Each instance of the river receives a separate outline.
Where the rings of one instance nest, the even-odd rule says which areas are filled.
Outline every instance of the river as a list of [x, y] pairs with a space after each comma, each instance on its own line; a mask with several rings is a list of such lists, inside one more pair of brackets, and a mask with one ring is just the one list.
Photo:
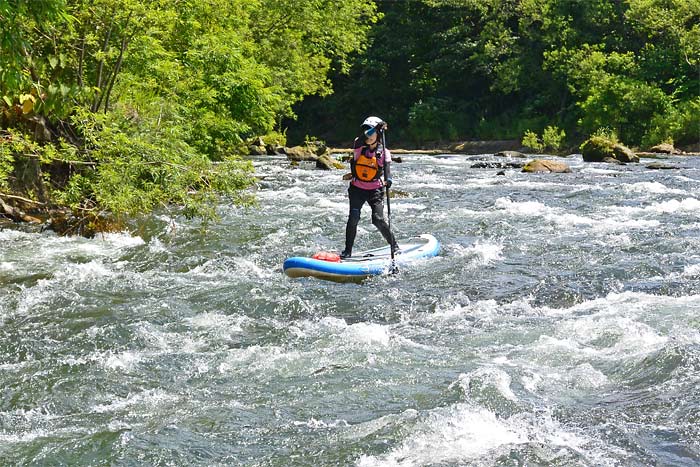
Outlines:
[[[229, 466], [522, 466], [697, 466], [700, 459], [700, 159], [672, 157], [662, 162], [680, 167], [675, 170], [648, 170], [643, 163], [624, 166], [584, 163], [579, 154], [562, 159], [572, 167], [572, 174], [525, 174], [513, 169], [472, 169], [473, 157], [408, 155], [393, 167], [392, 224], [399, 239], [432, 232], [443, 245], [439, 256], [357, 285], [285, 277], [280, 267], [286, 257], [342, 248], [347, 208], [346, 188], [339, 172], [327, 173], [303, 165], [293, 169], [280, 157], [254, 159], [259, 180], [256, 208], [220, 204], [221, 222], [203, 230], [197, 221], [155, 215], [132, 233], [107, 234], [94, 239], [70, 238], [9, 228], [0, 230], [0, 454], [3, 465]], [[355, 250], [383, 245], [364, 208]]]

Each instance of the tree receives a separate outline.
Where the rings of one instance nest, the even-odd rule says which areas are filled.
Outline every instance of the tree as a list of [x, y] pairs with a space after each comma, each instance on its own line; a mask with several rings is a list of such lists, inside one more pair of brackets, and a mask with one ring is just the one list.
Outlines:
[[[47, 2], [0, 1], [0, 19], [7, 28], [2, 45], [1, 73], [17, 77], [2, 81], [3, 128], [17, 127], [26, 133], [12, 131], [14, 142], [3, 147], [4, 161], [27, 156], [48, 165], [52, 159], [65, 165], [70, 179], [50, 180], [59, 199], [77, 209], [93, 212], [109, 211], [117, 215], [145, 213], [161, 204], [195, 205], [204, 210], [206, 203], [190, 203], [193, 199], [208, 200], [208, 194], [219, 188], [234, 194], [251, 183], [250, 164], [237, 157], [247, 138], [272, 132], [284, 116], [293, 116], [292, 105], [308, 94], [330, 92], [327, 74], [332, 63], [344, 67], [349, 54], [364, 47], [365, 21], [375, 10], [370, 0], [349, 0], [339, 5], [329, 0], [210, 0], [203, 2], [176, 0], [55, 0]], [[27, 132], [37, 121], [51, 129], [53, 139], [46, 147], [36, 146]], [[210, 161], [221, 161], [233, 183], [225, 183], [214, 175]], [[25, 96], [31, 96], [33, 106], [22, 107]], [[16, 48], [22, 54], [5, 55]]]

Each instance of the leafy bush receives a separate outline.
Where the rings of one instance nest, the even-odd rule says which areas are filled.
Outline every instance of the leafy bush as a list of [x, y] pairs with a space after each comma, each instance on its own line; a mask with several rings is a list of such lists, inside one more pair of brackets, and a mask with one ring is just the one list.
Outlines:
[[413, 141], [420, 144], [430, 141], [455, 140], [458, 134], [456, 126], [452, 121], [456, 119], [454, 113], [449, 110], [450, 105], [449, 101], [442, 99], [430, 99], [425, 101], [418, 101], [411, 106], [409, 113], [409, 124], [406, 132]]
[[93, 142], [85, 157], [96, 165], [83, 171], [76, 177], [72, 177], [65, 189], [58, 190], [57, 199], [77, 210], [94, 210], [107, 211], [118, 218], [147, 214], [157, 207], [184, 206], [186, 215], [200, 217], [207, 221], [216, 218], [212, 203], [219, 194], [231, 195], [239, 201], [246, 201], [242, 191], [253, 183], [251, 163], [234, 156], [225, 157], [221, 164], [215, 166], [210, 159], [180, 140], [164, 141], [158, 134], [123, 131], [128, 126], [119, 115], [114, 113], [104, 116], [87, 113], [79, 113], [80, 117], [75, 119], [86, 140]]
[[566, 134], [564, 130], [561, 130], [555, 126], [547, 126], [544, 131], [542, 137], [543, 145], [547, 148], [556, 151], [560, 150], [566, 137]]
[[622, 140], [634, 144], [640, 144], [655, 117], [666, 114], [671, 107], [671, 98], [667, 95], [657, 86], [649, 84], [633, 79], [622, 77], [610, 77], [599, 82], [586, 99], [581, 105], [584, 114], [580, 122], [583, 131], [591, 132], [600, 127], [606, 125], [614, 124]]
[[536, 133], [530, 130], [527, 130], [524, 135], [522, 139], [522, 145], [527, 148], [529, 148], [535, 151], [540, 152], [545, 148], [543, 144]]
[[678, 145], [695, 144], [700, 143], [700, 96], [690, 101], [679, 103], [671, 108], [667, 113], [658, 115], [653, 118], [649, 126], [649, 129], [642, 140], [643, 147], [651, 147], [657, 144], [666, 142]]
[[556, 152], [561, 148], [566, 136], [564, 131], [555, 126], [547, 126], [545, 129], [541, 138], [534, 132], [530, 130], [526, 131], [522, 139], [522, 145], [535, 151], [540, 152], [546, 150], [550, 150]]

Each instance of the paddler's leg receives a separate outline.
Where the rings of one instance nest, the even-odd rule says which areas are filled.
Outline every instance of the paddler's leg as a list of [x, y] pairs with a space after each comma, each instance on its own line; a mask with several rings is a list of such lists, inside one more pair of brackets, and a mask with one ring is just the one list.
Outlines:
[[357, 228], [361, 215], [361, 210], [362, 206], [366, 200], [363, 195], [362, 190], [350, 185], [348, 192], [350, 209], [346, 227], [345, 249], [341, 252], [340, 256], [342, 259], [351, 257], [352, 253], [352, 250], [356, 236]]
[[372, 209], [372, 223], [380, 232], [392, 249], [397, 252], [399, 248], [394, 236], [390, 229], [388, 224], [385, 220], [383, 214], [384, 209], [383, 202], [384, 196], [383, 189], [379, 189], [373, 192], [369, 200], [369, 203]]

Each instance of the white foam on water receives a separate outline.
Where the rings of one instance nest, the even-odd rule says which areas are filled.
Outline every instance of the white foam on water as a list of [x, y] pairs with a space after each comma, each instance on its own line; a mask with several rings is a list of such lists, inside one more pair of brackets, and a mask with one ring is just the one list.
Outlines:
[[114, 276], [117, 273], [108, 267], [100, 260], [94, 260], [87, 263], [77, 264], [72, 264], [65, 268], [56, 272], [54, 276], [54, 280], [64, 281], [69, 283], [92, 282], [98, 279]]
[[360, 322], [348, 326], [343, 333], [342, 337], [347, 341], [369, 347], [389, 347], [391, 340], [391, 334], [388, 327], [381, 324]]
[[510, 401], [517, 402], [518, 398], [512, 390], [511, 387], [512, 380], [510, 375], [500, 368], [493, 366], [485, 366], [477, 369], [467, 374], [460, 374], [456, 383], [452, 383], [451, 387], [455, 385], [459, 386], [465, 396], [469, 397], [472, 391], [472, 384], [477, 382], [483, 385], [487, 385], [497, 390], [500, 396]]
[[[441, 157], [433, 157], [426, 160], [432, 164], [440, 166], [470, 166], [473, 162], [462, 156], [445, 156]], [[411, 159], [419, 159], [413, 157]]]
[[405, 423], [411, 423], [417, 419], [419, 415], [418, 411], [414, 409], [408, 409], [398, 414], [391, 414], [385, 415], [376, 419], [369, 420], [361, 423], [349, 426], [347, 430], [343, 430], [343, 438], [354, 440], [364, 438], [389, 427], [395, 427]]
[[96, 413], [112, 413], [126, 410], [133, 407], [139, 407], [139, 415], [143, 417], [145, 413], [150, 413], [159, 407], [178, 402], [180, 398], [176, 395], [170, 394], [161, 389], [151, 389], [131, 394], [124, 398], [118, 398], [116, 395], [114, 400], [109, 403], [96, 405], [90, 409]]
[[[265, 250], [271, 250], [273, 246], [282, 245], [289, 236], [289, 232], [287, 228], [280, 228], [271, 232], [265, 236], [264, 245]], [[310, 233], [315, 233], [314, 230], [316, 229], [311, 229]]]
[[271, 191], [261, 191], [256, 193], [256, 197], [260, 199], [277, 201], [278, 199], [293, 200], [297, 202], [311, 199], [311, 198], [304, 187], [300, 185], [295, 185], [293, 187], [281, 190]]
[[586, 362], [579, 365], [567, 373], [566, 382], [569, 387], [575, 387], [579, 389], [595, 389], [603, 387], [610, 383], [609, 378], [601, 371], [594, 368], [590, 363]]
[[169, 250], [168, 249], [157, 237], [153, 237], [148, 243], [148, 248], [149, 252], [154, 253], [161, 253], [166, 252]]
[[324, 211], [324, 212], [329, 210], [338, 213], [346, 214], [349, 208], [347, 200], [338, 201], [327, 198], [321, 198], [316, 202], [315, 206], [316, 208]]
[[405, 213], [417, 211], [423, 211], [427, 209], [426, 205], [419, 203], [413, 203], [403, 200], [399, 202], [391, 202], [391, 206], [392, 214], [395, 212], [401, 213]]
[[135, 331], [136, 336], [149, 345], [149, 355], [168, 354], [197, 354], [206, 350], [209, 345], [208, 341], [203, 337], [198, 338], [189, 334], [163, 331], [158, 327], [150, 323], [142, 323]]
[[551, 209], [542, 203], [535, 201], [515, 202], [508, 198], [498, 198], [495, 203], [495, 208], [505, 211], [510, 214], [517, 215], [524, 215], [528, 216], [539, 215], [546, 213]]
[[571, 227], [594, 226], [598, 221], [591, 218], [574, 214], [566, 213], [559, 214], [553, 213], [545, 215], [545, 219], [553, 222], [558, 225], [562, 227]]
[[[56, 271], [53, 277], [46, 279], [40, 279], [35, 285], [28, 287], [22, 286], [18, 304], [16, 309], [18, 313], [23, 314], [31, 310], [36, 306], [58, 295], [65, 297], [73, 295], [79, 300], [78, 294], [75, 289], [76, 285], [94, 284], [108, 280], [118, 275], [126, 263], [122, 262], [112, 263], [108, 266], [103, 263], [101, 259], [96, 259], [86, 263], [69, 263], [63, 266], [63, 269]], [[118, 270], [110, 269], [113, 267]]]
[[132, 248], [138, 246], [144, 245], [145, 241], [139, 236], [134, 236], [127, 232], [120, 232], [118, 233], [106, 233], [98, 235], [93, 239], [94, 241], [103, 242], [114, 248], [118, 248], [122, 249], [127, 248]]
[[603, 317], [594, 315], [564, 322], [558, 326], [554, 336], [542, 335], [531, 350], [538, 358], [559, 363], [575, 362], [582, 359], [591, 360], [611, 360], [634, 359], [642, 358], [661, 349], [668, 342], [668, 337], [662, 336], [648, 325], [628, 318], [617, 316]]
[[11, 271], [16, 268], [15, 267], [14, 263], [8, 262], [3, 262], [0, 262], [0, 271]]
[[588, 166], [582, 169], [581, 168], [581, 173], [585, 173], [597, 175], [603, 175], [618, 174], [622, 173], [621, 171], [617, 170], [598, 168]]
[[563, 193], [571, 191], [592, 190], [594, 187], [590, 185], [576, 184], [565, 184], [553, 182], [545, 182], [537, 181], [527, 178], [525, 179], [512, 180], [511, 184], [515, 187], [533, 189], [539, 191], [547, 191], [547, 190], [559, 193]]
[[391, 326], [368, 322], [360, 322], [349, 325], [344, 320], [333, 317], [325, 317], [318, 321], [305, 321], [294, 327], [293, 331], [297, 336], [307, 338], [330, 338], [332, 342], [343, 345], [385, 348], [391, 345], [427, 349], [432, 348], [415, 342], [394, 332]]
[[[454, 320], [455, 318], [474, 317], [483, 319], [495, 317], [501, 315], [502, 309], [496, 300], [484, 300], [470, 303], [468, 299], [464, 300], [457, 297], [456, 301], [449, 297], [445, 300], [437, 304], [434, 312], [426, 314], [425, 318], [430, 321]], [[466, 301], [466, 304], [458, 303], [461, 301]]]
[[528, 392], [535, 393], [552, 393], [558, 395], [566, 394], [570, 393], [572, 389], [588, 391], [601, 388], [609, 384], [610, 380], [604, 373], [596, 369], [588, 362], [584, 362], [573, 367], [568, 367], [540, 366], [535, 369], [531, 369], [529, 373], [521, 376], [520, 380], [523, 386]]
[[695, 278], [700, 277], [700, 263], [696, 263], [696, 264], [687, 265], [685, 266], [683, 271], [680, 275], [685, 278]]
[[0, 432], [0, 442], [9, 444], [18, 443], [28, 443], [33, 441], [38, 438], [42, 438], [46, 437], [50, 435], [49, 431], [44, 429], [40, 429], [36, 430], [33, 430], [20, 433], [12, 433]]
[[[41, 234], [28, 233], [17, 230], [9, 229], [0, 229], [0, 243], [4, 244], [17, 241], [27, 243], [32, 241], [37, 238], [43, 238]], [[47, 233], [45, 238], [49, 238], [53, 235], [51, 233]], [[55, 233], [52, 238], [61, 238], [55, 236]]]
[[[271, 378], [277, 377], [280, 372], [284, 373], [289, 372], [297, 374], [301, 371], [295, 368], [302, 362], [303, 355], [297, 351], [290, 351], [278, 346], [266, 346], [254, 345], [246, 348], [231, 349], [228, 351], [225, 360], [218, 365], [217, 370], [223, 374], [238, 373], [243, 371], [247, 374], [253, 374]], [[304, 372], [308, 372], [308, 368], [304, 368]]]
[[211, 312], [205, 312], [183, 320], [194, 328], [200, 329], [216, 333], [238, 333], [243, 332], [243, 324], [247, 323], [250, 319], [244, 316], [239, 316], [227, 315]]
[[631, 207], [627, 206], [623, 207], [612, 207], [608, 209], [613, 212], [619, 212], [627, 216], [633, 216], [639, 214], [683, 214], [700, 212], [700, 201], [695, 198], [687, 198], [680, 200], [675, 199], [651, 204], [652, 205], [641, 207]]
[[456, 222], [462, 219], [468, 220], [488, 218], [490, 214], [488, 212], [479, 210], [472, 210], [464, 208], [456, 208], [449, 211], [439, 211], [437, 212], [428, 210], [416, 214], [417, 217], [423, 219], [428, 219], [433, 224], [447, 220], [452, 222]]
[[223, 282], [232, 276], [241, 277], [254, 277], [260, 279], [268, 279], [276, 277], [276, 273], [271, 270], [261, 267], [253, 261], [254, 256], [249, 257], [223, 258], [216, 258], [208, 260], [204, 263], [193, 268], [185, 274], [188, 276], [202, 277]]
[[411, 183], [402, 185], [402, 189], [404, 187], [411, 189], [412, 191], [431, 190], [448, 190], [454, 188], [458, 186], [465, 186], [453, 183], [434, 183], [436, 182], [428, 183], [423, 183], [413, 182]]
[[143, 353], [129, 350], [119, 353], [112, 353], [110, 352], [102, 357], [104, 367], [111, 370], [133, 370], [139, 362], [140, 363], [143, 359]]
[[321, 420], [315, 419], [313, 417], [306, 421], [294, 421], [293, 424], [295, 426], [301, 426], [306, 427], [313, 430], [320, 430], [341, 428], [350, 426], [346, 420], [340, 419], [328, 422]]
[[459, 403], [451, 407], [435, 409], [419, 419], [415, 426], [403, 428], [408, 434], [401, 444], [385, 454], [373, 456], [363, 455], [356, 462], [357, 467], [415, 467], [425, 465], [489, 465], [522, 445], [532, 445], [531, 450], [542, 451], [541, 447], [546, 446], [548, 450], [541, 453], [551, 462], [560, 457], [567, 460], [568, 452], [578, 453], [590, 465], [612, 467], [620, 464], [613, 455], [615, 449], [597, 442], [576, 428], [567, 427], [556, 421], [549, 412], [534, 414], [519, 414], [506, 418], [500, 418], [488, 410], [465, 403]]
[[630, 193], [653, 194], [674, 194], [687, 195], [689, 191], [670, 188], [659, 182], [638, 182], [631, 184], [623, 184], [622, 187], [626, 192]]
[[456, 244], [449, 245], [448, 248], [451, 252], [453, 257], [469, 257], [476, 256], [477, 260], [474, 265], [477, 266], [487, 266], [503, 259], [502, 255], [504, 248], [504, 244], [478, 240], [472, 245], [466, 247], [462, 245]]
[[[606, 218], [598, 222], [598, 224], [594, 226], [593, 230], [596, 232], [604, 232], [602, 233], [634, 230], [647, 230], [654, 229], [660, 226], [661, 222], [657, 220], [629, 219], [624, 219]], [[614, 243], [618, 243], [617, 238]]]
[[375, 456], [361, 456], [356, 465], [360, 467], [437, 465], [451, 463], [475, 461], [482, 456], [499, 447], [527, 442], [527, 435], [506, 421], [498, 419], [494, 413], [482, 408], [473, 407], [467, 404], [458, 404], [448, 408], [434, 410], [416, 424], [411, 430], [407, 438], [397, 447], [385, 455]]

